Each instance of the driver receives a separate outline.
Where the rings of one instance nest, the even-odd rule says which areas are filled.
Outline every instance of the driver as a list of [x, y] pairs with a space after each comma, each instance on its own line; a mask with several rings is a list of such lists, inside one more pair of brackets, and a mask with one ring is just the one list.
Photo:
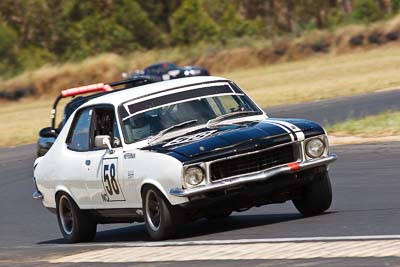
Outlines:
[[151, 135], [151, 128], [150, 121], [148, 116], [144, 114], [139, 114], [134, 117], [133, 120], [132, 127], [133, 125], [132, 132], [133, 136], [135, 140], [143, 139]]

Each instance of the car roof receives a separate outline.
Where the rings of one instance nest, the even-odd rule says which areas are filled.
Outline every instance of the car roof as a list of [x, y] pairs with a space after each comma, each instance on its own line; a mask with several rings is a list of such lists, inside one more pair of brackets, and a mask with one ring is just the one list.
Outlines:
[[176, 67], [176, 64], [172, 62], [159, 62], [155, 63], [146, 67], [145, 69], [151, 68], [153, 67], [157, 67], [161, 65], [167, 64], [170, 65], [175, 65]]
[[117, 91], [99, 96], [88, 101], [81, 106], [88, 106], [98, 104], [112, 104], [116, 106], [124, 102], [146, 96], [152, 94], [160, 93], [167, 90], [180, 87], [184, 87], [196, 84], [206, 83], [216, 81], [229, 81], [228, 79], [219, 77], [211, 76], [198, 76], [194, 77], [190, 77], [170, 80], [166, 81], [158, 82]]

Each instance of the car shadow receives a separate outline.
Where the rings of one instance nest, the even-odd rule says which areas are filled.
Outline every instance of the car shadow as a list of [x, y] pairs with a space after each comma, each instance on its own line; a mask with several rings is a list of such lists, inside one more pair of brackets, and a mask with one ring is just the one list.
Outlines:
[[[261, 226], [273, 225], [273, 224], [305, 219], [305, 217], [297, 213], [277, 214], [251, 215], [234, 213], [232, 216], [223, 219], [211, 220], [203, 219], [183, 225], [179, 230], [174, 240], [178, 240], [187, 239], [210, 235], [212, 234]], [[144, 224], [142, 223], [116, 229], [98, 231], [95, 240], [90, 243], [91, 244], [101, 243], [134, 242], [147, 242], [152, 241], [146, 231]], [[60, 238], [61, 239], [56, 239], [39, 242], [38, 244], [65, 244], [64, 239]], [[328, 212], [318, 216], [323, 216], [334, 212]]]
[[[213, 220], [209, 220], [203, 219], [183, 226], [178, 233], [175, 239], [180, 239], [195, 238], [201, 236], [205, 236], [217, 233], [221, 233], [236, 230], [246, 229], [254, 227], [263, 226], [273, 225], [274, 224], [292, 221], [305, 219], [307, 218], [298, 213], [286, 213], [284, 214], [259, 214], [255, 215], [239, 214], [235, 214], [232, 216], [223, 219]], [[333, 212], [327, 212], [318, 216], [324, 216]]]

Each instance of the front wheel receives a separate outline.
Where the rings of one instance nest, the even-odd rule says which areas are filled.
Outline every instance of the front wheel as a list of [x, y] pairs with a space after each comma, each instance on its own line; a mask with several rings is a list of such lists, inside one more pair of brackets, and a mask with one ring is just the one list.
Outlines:
[[298, 199], [294, 199], [293, 202], [298, 211], [305, 216], [312, 216], [320, 214], [327, 210], [331, 206], [332, 198], [332, 192], [330, 180], [328, 172], [315, 175], [315, 176], [312, 182], [306, 185], [303, 189], [303, 196]]
[[176, 209], [168, 202], [160, 191], [152, 187], [146, 187], [143, 191], [142, 198], [144, 214], [146, 228], [150, 236], [154, 240], [162, 240], [167, 239], [171, 237], [175, 234], [178, 224], [178, 217]]
[[57, 216], [59, 227], [63, 235], [67, 242], [72, 243], [82, 242], [89, 241], [93, 240], [96, 234], [97, 224], [83, 211], [79, 209], [79, 208], [70, 196], [64, 193], [57, 197]]

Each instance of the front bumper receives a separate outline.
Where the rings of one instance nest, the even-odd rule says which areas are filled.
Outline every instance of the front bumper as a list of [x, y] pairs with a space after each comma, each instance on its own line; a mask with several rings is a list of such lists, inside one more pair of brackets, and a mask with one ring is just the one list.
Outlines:
[[230, 178], [202, 186], [188, 189], [181, 189], [177, 188], [171, 189], [169, 193], [174, 196], [181, 197], [189, 197], [206, 193], [217, 190], [224, 189], [240, 185], [251, 182], [256, 182], [263, 181], [275, 176], [285, 174], [290, 174], [316, 167], [321, 166], [327, 165], [333, 162], [337, 159], [337, 154], [331, 154], [326, 157], [320, 159], [301, 162], [299, 163], [292, 163], [282, 166], [270, 169], [260, 172], [246, 175], [238, 177]]
[[36, 200], [42, 200], [44, 198], [41, 192], [37, 190], [38, 191], [36, 191], [32, 194], [32, 198]]

